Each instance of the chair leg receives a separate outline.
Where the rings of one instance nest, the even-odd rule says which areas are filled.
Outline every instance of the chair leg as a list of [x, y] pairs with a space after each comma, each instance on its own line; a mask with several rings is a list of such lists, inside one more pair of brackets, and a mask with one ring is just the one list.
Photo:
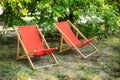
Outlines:
[[53, 58], [56, 63], [57, 65], [58, 63], [58, 62], [53, 53], [52, 56]]
[[35, 68], [35, 67], [32, 62], [32, 61], [27, 53], [25, 52], [27, 54], [20, 57], [19, 55], [20, 47], [20, 42], [18, 38], [17, 43], [18, 41], [17, 46], [17, 59], [22, 58], [24, 58], [26, 56], [27, 57], [29, 62], [30, 62], [30, 66], [31, 65], [34, 70]]
[[98, 51], [98, 49], [91, 43], [90, 42], [91, 47], [92, 47], [96, 50]]
[[60, 51], [58, 52], [62, 52], [62, 47], [63, 39], [63, 35], [61, 33], [60, 44]]
[[81, 51], [79, 49], [75, 48], [78, 53], [78, 54], [84, 58], [85, 58], [85, 57]]
[[[70, 48], [66, 48], [61, 51], [63, 52], [68, 51], [69, 50], [73, 48], [74, 47], [68, 47]], [[60, 51], [60, 53], [61, 53], [61, 52]]]
[[92, 52], [85, 56], [85, 58], [87, 58], [98, 51], [99, 50], [96, 50]]
[[76, 36], [78, 39], [78, 31], [77, 29]]
[[19, 50], [20, 46], [19, 48], [20, 44], [19, 39], [17, 39], [17, 55], [16, 56], [18, 60], [19, 56]]
[[54, 60], [56, 63], [48, 65], [37, 67], [35, 67], [30, 57], [28, 55], [27, 57], [29, 62], [33, 69], [37, 69], [46, 67], [56, 65], [58, 64], [58, 62], [53, 53], [52, 56]]
[[98, 50], [91, 42], [90, 45], [90, 46], [95, 50], [87, 55], [85, 55], [79, 50], [76, 51], [84, 58], [87, 58], [93, 54], [99, 51]]
[[27, 53], [26, 53], [28, 60], [33, 69], [35, 69], [35, 67], [31, 59]]

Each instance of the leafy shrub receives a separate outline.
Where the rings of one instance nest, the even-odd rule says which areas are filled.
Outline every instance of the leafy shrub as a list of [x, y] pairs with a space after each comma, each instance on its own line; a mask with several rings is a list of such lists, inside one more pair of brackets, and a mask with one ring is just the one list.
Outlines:
[[[45, 31], [44, 32], [45, 35], [49, 35], [56, 36], [56, 30], [54, 26], [53, 27], [53, 23], [66, 20], [68, 19], [73, 23], [78, 26], [79, 29], [87, 36], [97, 36], [100, 38], [104, 38], [110, 36], [110, 35], [119, 31], [119, 26], [117, 22], [119, 19], [119, 8], [118, 4], [119, 2], [115, 0], [61, 0], [55, 1], [57, 0], [36, 0], [38, 1], [30, 0], [23, 0], [25, 1], [17, 0], [19, 1], [11, 0], [7, 1], [3, 0], [0, 2], [1, 7], [2, 5], [4, 9], [4, 13], [0, 16], [0, 21], [3, 21], [7, 27], [15, 25], [21, 25], [32, 24], [36, 23], [37, 24], [44, 30], [48, 29]], [[26, 15], [32, 16], [36, 19], [33, 21], [29, 22], [25, 22], [21, 20], [21, 17]], [[86, 17], [90, 17], [90, 19], [85, 23], [84, 24], [82, 23], [80, 18], [81, 16]], [[104, 21], [105, 22], [100, 22], [96, 19], [100, 19]], [[96, 15], [96, 18], [93, 18], [93, 16], [95, 17]]]

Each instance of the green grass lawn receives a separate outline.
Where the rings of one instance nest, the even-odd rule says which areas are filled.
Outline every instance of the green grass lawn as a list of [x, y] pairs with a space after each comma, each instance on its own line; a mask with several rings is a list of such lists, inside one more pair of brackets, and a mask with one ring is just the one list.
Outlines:
[[[70, 50], [61, 54], [59, 54], [56, 52], [55, 51], [55, 55], [59, 62], [59, 64], [55, 66], [42, 68], [41, 69], [33, 70], [29, 64], [27, 60], [16, 60], [16, 48], [17, 46], [15, 41], [16, 39], [14, 40], [10, 43], [1, 43], [0, 48], [0, 80], [120, 80], [120, 41], [120, 37], [119, 35], [117, 36], [111, 37], [107, 39], [103, 40], [94, 41], [95, 46], [99, 49], [99, 52], [96, 53], [90, 57], [86, 59], [82, 59], [74, 50]], [[46, 59], [47, 57], [40, 57], [38, 58], [33, 60], [36, 65], [41, 65], [46, 64], [50, 62], [51, 58], [49, 57], [48, 56], [48, 61], [42, 59]], [[52, 47], [58, 46], [59, 42], [57, 43], [51, 43], [51, 41], [49, 41], [49, 45]]]

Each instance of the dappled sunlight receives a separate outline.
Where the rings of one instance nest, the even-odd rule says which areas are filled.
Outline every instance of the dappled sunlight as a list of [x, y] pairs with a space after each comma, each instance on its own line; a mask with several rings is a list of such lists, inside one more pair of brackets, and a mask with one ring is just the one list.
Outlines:
[[[0, 46], [1, 51], [0, 52], [0, 73], [2, 73], [0, 76], [0, 78], [4, 76], [4, 79], [16, 79], [25, 80], [32, 79], [34, 80], [42, 78], [40, 79], [44, 80], [70, 80], [68, 79], [75, 80], [83, 79], [90, 80], [94, 80], [99, 79], [97, 80], [111, 79], [109, 80], [113, 79], [113, 80], [118, 78], [119, 76], [119, 68], [120, 70], [119, 63], [120, 63], [119, 58], [119, 51], [116, 49], [120, 46], [120, 45], [118, 45], [120, 39], [118, 38], [113, 37], [111, 41], [110, 42], [109, 38], [103, 41], [104, 40], [100, 40], [94, 43], [99, 50], [98, 53], [95, 54], [86, 59], [82, 59], [82, 57], [78, 56], [78, 55], [74, 50], [70, 50], [66, 52], [60, 53], [55, 52], [55, 55], [59, 62], [59, 64], [55, 66], [47, 67], [35, 70], [33, 70], [31, 69], [27, 60], [16, 60], [16, 43], [12, 44], [9, 43], [9, 46], [7, 46], [8, 44], [3, 45], [5, 46]], [[47, 64], [46, 57], [42, 57], [44, 58], [37, 58], [32, 60], [35, 62], [35, 64], [40, 65]], [[49, 44], [51, 47], [55, 46], [59, 44], [58, 42], [52, 43], [49, 39]], [[86, 50], [85, 48], [82, 49]], [[58, 48], [59, 50], [59, 45]], [[114, 46], [115, 44], [116, 46]], [[118, 47], [116, 48], [114, 47]], [[49, 62], [51, 62], [50, 60]], [[49, 61], [49, 58], [48, 59]]]
[[[0, 0], [0, 80], [120, 80], [120, 9], [119, 0], [64, 0]], [[16, 26], [29, 25], [34, 25], [32, 24], [37, 24], [40, 29], [48, 42], [48, 44], [50, 47], [57, 47], [57, 49], [54, 53], [55, 56], [58, 61], [59, 64], [56, 65], [33, 70], [30, 66], [28, 59], [19, 60], [18, 61], [16, 57], [17, 45], [17, 39], [16, 34], [14, 34], [13, 26], [18, 27]], [[54, 23], [60, 22], [68, 20], [72, 22], [78, 29], [76, 30], [79, 30], [88, 38], [95, 36], [99, 37], [94, 41], [92, 42], [98, 50], [98, 52], [92, 55], [85, 59], [80, 55], [73, 49], [59, 53], [59, 48], [62, 46], [59, 46], [60, 42], [60, 34], [56, 28], [54, 27]], [[35, 66], [44, 66], [48, 64], [54, 63], [52, 58], [50, 54], [49, 56], [43, 56], [31, 58]], [[88, 53], [94, 51], [90, 48], [89, 44], [88, 46], [80, 48], [81, 52], [84, 52], [84, 55], [87, 55]], [[20, 44], [19, 51], [20, 49], [20, 54], [24, 54], [24, 51]], [[66, 48], [68, 47], [63, 41], [63, 47], [61, 48]], [[28, 41], [32, 40], [31, 38], [35, 39], [30, 34], [30, 37]], [[62, 27], [68, 30], [65, 26]], [[83, 37], [77, 36], [81, 39]], [[25, 32], [26, 35], [29, 32]], [[76, 31], [76, 36], [78, 35]], [[71, 37], [70, 33], [68, 35]], [[26, 57], [26, 55], [21, 57]], [[68, 39], [68, 43], [70, 43], [69, 41]]]
[[120, 43], [120, 38], [118, 37], [115, 37], [107, 39], [108, 42], [112, 42], [109, 44], [113, 43], [115, 44], [116, 43]]

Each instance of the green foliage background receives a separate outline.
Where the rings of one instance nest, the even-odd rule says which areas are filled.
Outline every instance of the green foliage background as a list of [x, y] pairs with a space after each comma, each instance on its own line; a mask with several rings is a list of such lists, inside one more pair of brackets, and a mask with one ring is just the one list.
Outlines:
[[[120, 7], [119, 3], [120, 1], [118, 0], [1, 0], [0, 2], [0, 6], [2, 6], [4, 11], [5, 12], [1, 15], [0, 16], [0, 22], [4, 22], [5, 23], [5, 27], [11, 27], [15, 25], [23, 25], [34, 24], [38, 24], [44, 31], [45, 35], [49, 35], [56, 36], [56, 30], [54, 26], [53, 27], [53, 23], [66, 20], [68, 19], [78, 27], [86, 36], [90, 37], [94, 36], [98, 36], [100, 38], [104, 38], [116, 33], [119, 32], [119, 28], [120, 28], [119, 24], [120, 22], [118, 22], [119, 18]], [[30, 21], [25, 21], [20, 18], [26, 16], [26, 15], [28, 16], [34, 17], [34, 20]], [[89, 19], [86, 23], [82, 23], [80, 18], [81, 16], [84, 17], [88, 17], [92, 19], [90, 21]], [[95, 16], [103, 20], [103, 22], [100, 22], [98, 21], [94, 18], [91, 17]]]

